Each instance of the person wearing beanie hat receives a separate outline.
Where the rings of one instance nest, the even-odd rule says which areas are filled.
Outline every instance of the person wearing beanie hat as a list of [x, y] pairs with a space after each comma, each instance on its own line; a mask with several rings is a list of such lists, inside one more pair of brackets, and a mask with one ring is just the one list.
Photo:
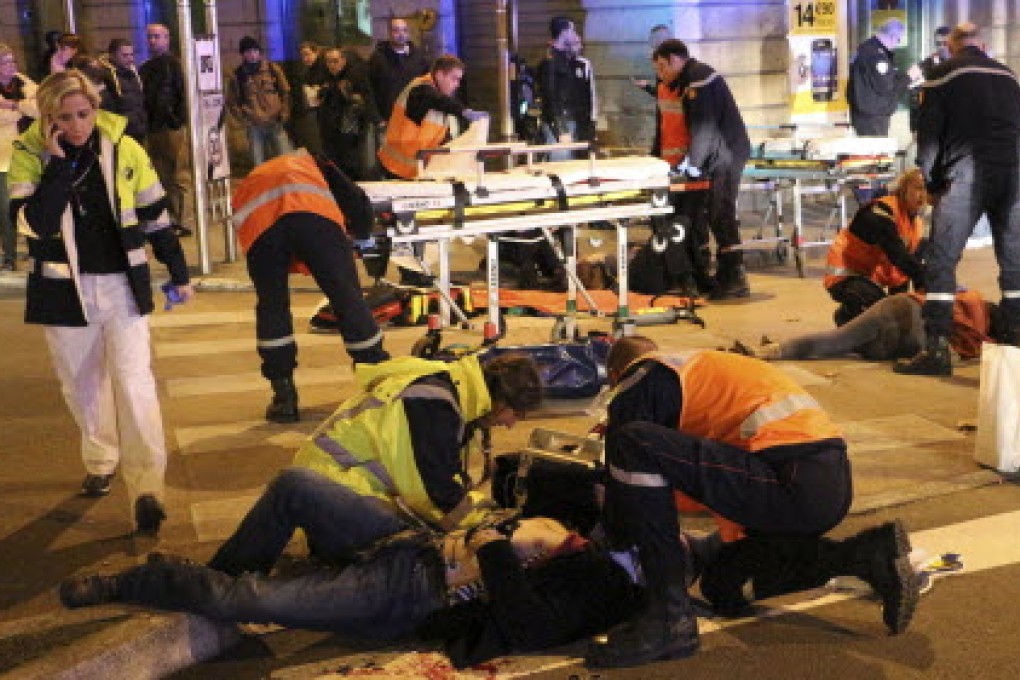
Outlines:
[[228, 110], [246, 126], [252, 160], [255, 166], [293, 149], [283, 125], [289, 120], [291, 103], [290, 86], [281, 68], [276, 64], [263, 59], [261, 46], [257, 40], [250, 36], [244, 36], [239, 43], [239, 49], [243, 59], [241, 65], [237, 67], [228, 87], [227, 100]]

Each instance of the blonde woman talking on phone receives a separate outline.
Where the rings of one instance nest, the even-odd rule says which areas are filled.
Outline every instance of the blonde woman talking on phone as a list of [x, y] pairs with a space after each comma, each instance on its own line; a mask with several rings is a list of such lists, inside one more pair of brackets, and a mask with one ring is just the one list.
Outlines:
[[137, 142], [124, 134], [126, 118], [99, 110], [100, 97], [86, 76], [74, 69], [48, 76], [36, 93], [41, 116], [15, 143], [9, 181], [12, 217], [27, 239], [33, 264], [28, 277], [26, 322], [45, 325], [45, 336], [65, 399], [81, 431], [82, 455], [87, 474], [80, 493], [95, 498], [108, 494], [115, 471], [121, 466], [139, 533], [156, 533], [165, 517], [162, 501], [166, 453], [159, 403], [151, 367], [148, 314], [155, 307], [145, 242], [168, 271], [171, 284], [182, 301], [193, 295], [184, 254], [168, 220], [163, 191], [147, 155]]

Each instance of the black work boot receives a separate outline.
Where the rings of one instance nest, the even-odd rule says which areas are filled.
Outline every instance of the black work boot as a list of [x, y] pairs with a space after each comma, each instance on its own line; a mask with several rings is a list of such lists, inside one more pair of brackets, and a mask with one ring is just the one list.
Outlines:
[[716, 274], [716, 287], [708, 297], [712, 300], [720, 300], [745, 298], [750, 296], [750, 289], [743, 264], [742, 251], [733, 251], [720, 254], [718, 258], [718, 266]]
[[593, 643], [586, 656], [586, 665], [593, 668], [617, 668], [637, 666], [660, 660], [687, 658], [696, 653], [700, 644], [696, 617], [689, 601], [684, 584], [673, 584], [669, 588], [664, 602], [653, 602], [635, 619], [620, 625], [610, 631], [606, 642]]
[[900, 521], [896, 520], [865, 530], [837, 544], [841, 563], [837, 573], [854, 576], [868, 583], [882, 601], [884, 622], [891, 634], [899, 634], [905, 631], [911, 620], [920, 596], [918, 578], [908, 558], [911, 548], [907, 531]]
[[116, 576], [91, 575], [82, 577], [76, 577], [63, 581], [60, 585], [58, 591], [60, 601], [66, 607], [72, 609], [118, 601], [118, 580]]
[[928, 333], [925, 348], [911, 359], [897, 361], [893, 368], [894, 372], [907, 375], [952, 376], [952, 365], [948, 337], [940, 334]]
[[291, 423], [299, 421], [298, 398], [293, 378], [279, 378], [270, 380], [274, 394], [270, 404], [267, 408], [265, 416], [267, 420], [277, 423]]
[[166, 518], [166, 512], [161, 502], [153, 494], [142, 494], [135, 500], [134, 511], [136, 529], [139, 534], [157, 535], [161, 525]]

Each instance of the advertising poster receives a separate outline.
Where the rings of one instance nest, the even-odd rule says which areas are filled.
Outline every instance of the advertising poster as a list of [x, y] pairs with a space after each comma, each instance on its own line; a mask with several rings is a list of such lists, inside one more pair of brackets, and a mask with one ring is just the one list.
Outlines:
[[199, 92], [203, 94], [222, 90], [219, 70], [219, 61], [216, 36], [196, 36], [194, 40], [195, 58]]
[[202, 145], [202, 156], [205, 167], [204, 179], [208, 181], [226, 179], [230, 178], [230, 170], [227, 149], [225, 122], [226, 109], [223, 93], [205, 93], [200, 96], [201, 110], [201, 133], [199, 138]]
[[846, 78], [840, 66], [846, 61], [838, 37], [844, 35], [842, 3], [837, 0], [789, 0], [789, 29], [788, 40], [791, 52], [789, 77], [790, 85], [791, 122], [832, 122], [845, 119], [847, 107], [845, 92]]

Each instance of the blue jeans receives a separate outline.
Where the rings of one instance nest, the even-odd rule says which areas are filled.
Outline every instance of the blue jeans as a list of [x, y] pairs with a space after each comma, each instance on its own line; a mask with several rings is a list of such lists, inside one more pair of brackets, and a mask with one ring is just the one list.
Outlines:
[[242, 521], [239, 527], [210, 560], [209, 567], [235, 577], [246, 572], [269, 573], [298, 527], [304, 530], [316, 555], [326, 560], [345, 563], [353, 559], [355, 553], [370, 546], [379, 539], [396, 533], [408, 527], [407, 523], [393, 507], [376, 498], [364, 497], [316, 472], [303, 468], [290, 468], [280, 472]]
[[927, 333], [947, 337], [951, 334], [953, 302], [956, 289], [956, 268], [969, 238], [982, 214], [988, 215], [996, 258], [1000, 269], [999, 284], [1003, 294], [1001, 309], [1007, 326], [1012, 332], [1020, 328], [1020, 168], [1012, 166], [966, 167], [961, 162], [947, 191], [940, 196], [933, 212], [930, 245], [925, 269], [927, 297], [922, 311]]
[[249, 125], [247, 131], [250, 151], [254, 165], [257, 166], [266, 161], [294, 150], [286, 133], [281, 123], [262, 126]]
[[443, 567], [437, 551], [433, 547], [413, 544], [387, 547], [359, 562], [340, 570], [321, 568], [298, 576], [273, 578], [250, 573], [236, 578], [200, 565], [158, 562], [129, 569], [117, 576], [116, 600], [172, 610], [195, 613], [217, 621], [232, 622], [277, 623], [288, 627], [330, 631], [363, 638], [388, 639], [407, 636], [432, 613], [444, 606], [446, 591]]

